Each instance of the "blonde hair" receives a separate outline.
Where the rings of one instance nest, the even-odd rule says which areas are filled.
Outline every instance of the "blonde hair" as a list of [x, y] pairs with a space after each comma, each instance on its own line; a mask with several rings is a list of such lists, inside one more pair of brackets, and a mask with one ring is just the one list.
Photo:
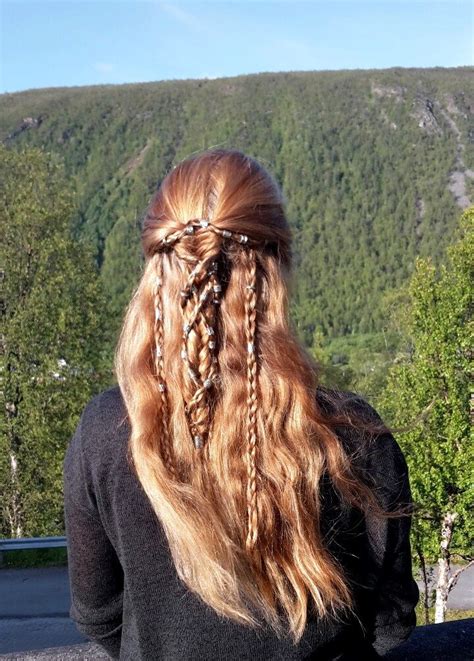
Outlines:
[[370, 488], [353, 474], [351, 462], [334, 430], [335, 421], [355, 424], [347, 414], [332, 418], [316, 402], [317, 368], [291, 330], [288, 312], [288, 294], [291, 275], [291, 233], [286, 219], [281, 191], [272, 176], [255, 160], [235, 150], [213, 149], [186, 159], [168, 173], [151, 200], [143, 222], [142, 241], [145, 263], [143, 274], [127, 311], [115, 355], [116, 373], [131, 424], [128, 457], [166, 535], [178, 574], [188, 587], [219, 614], [246, 625], [259, 626], [264, 620], [281, 636], [288, 630], [295, 643], [302, 637], [310, 605], [318, 616], [338, 615], [351, 607], [351, 592], [340, 565], [326, 547], [321, 530], [320, 484], [325, 473], [343, 499], [361, 509], [376, 505]]

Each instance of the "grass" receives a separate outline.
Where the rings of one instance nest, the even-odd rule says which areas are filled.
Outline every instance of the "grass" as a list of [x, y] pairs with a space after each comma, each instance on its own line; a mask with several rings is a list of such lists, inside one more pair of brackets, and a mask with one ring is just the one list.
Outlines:
[[[470, 618], [474, 618], [474, 609], [464, 610], [452, 609], [448, 609], [446, 613], [445, 621], [452, 621]], [[421, 626], [425, 624], [425, 615], [423, 605], [420, 601], [416, 608], [417, 626]], [[435, 610], [433, 606], [429, 610], [429, 617], [430, 619], [429, 624], [434, 624], [434, 616]]]
[[60, 566], [67, 566], [67, 548], [52, 548], [48, 549], [30, 549], [2, 552], [3, 557], [1, 567], [4, 568], [26, 568]]

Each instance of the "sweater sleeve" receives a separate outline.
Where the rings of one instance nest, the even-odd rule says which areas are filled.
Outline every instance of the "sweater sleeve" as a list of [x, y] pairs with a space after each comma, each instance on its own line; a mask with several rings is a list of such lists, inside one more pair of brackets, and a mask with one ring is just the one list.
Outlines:
[[[419, 590], [413, 576], [410, 540], [411, 515], [379, 518], [372, 514], [366, 518], [366, 526], [371, 548], [371, 553], [378, 569], [378, 579], [375, 592], [374, 615], [374, 637], [373, 646], [379, 654], [384, 654], [406, 640], [416, 625], [415, 608], [419, 598]], [[412, 505], [408, 468], [402, 452], [392, 433], [385, 433], [378, 437], [368, 453], [367, 469], [375, 484], [376, 494], [383, 507], [389, 511]], [[380, 415], [370, 407], [372, 413], [377, 420], [381, 421]]]
[[121, 639], [123, 591], [123, 570], [114, 548], [102, 524], [98, 510], [95, 506], [92, 485], [87, 477], [88, 471], [84, 470], [84, 459], [81, 435], [84, 418], [89, 409], [90, 403], [83, 412], [77, 428], [68, 445], [63, 464], [64, 513], [66, 534], [68, 549], [68, 564], [71, 605], [69, 614], [79, 631], [103, 648], [113, 658], [119, 659]]

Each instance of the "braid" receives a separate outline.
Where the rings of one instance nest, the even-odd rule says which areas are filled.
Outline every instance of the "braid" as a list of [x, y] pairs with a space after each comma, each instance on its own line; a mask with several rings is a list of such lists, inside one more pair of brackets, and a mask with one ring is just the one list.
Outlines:
[[153, 294], [155, 314], [154, 330], [155, 346], [155, 352], [154, 361], [156, 378], [158, 379], [162, 412], [162, 445], [164, 461], [171, 475], [176, 478], [176, 473], [171, 454], [171, 443], [168, 426], [168, 404], [166, 392], [166, 387], [164, 379], [163, 342], [163, 319], [161, 294], [160, 290], [163, 280], [163, 259], [162, 254], [158, 253], [155, 255], [156, 267], [156, 280]]
[[[217, 282], [216, 270], [217, 262], [212, 261], [211, 269], [207, 270], [211, 258], [198, 263], [190, 274], [186, 286], [182, 291], [182, 301], [181, 305], [185, 322], [183, 326], [183, 337], [181, 357], [187, 364], [187, 374], [186, 387], [187, 391], [185, 411], [195, 446], [201, 449], [205, 438], [209, 439], [209, 421], [208, 390], [212, 387], [216, 375], [215, 358], [210, 351], [215, 348], [215, 325], [216, 317], [215, 313], [210, 315], [207, 311], [211, 294], [221, 290]], [[196, 283], [204, 284], [199, 295]], [[190, 302], [194, 306], [187, 315], [187, 310]], [[193, 353], [190, 357], [189, 344]], [[215, 297], [212, 302], [220, 302]], [[190, 332], [194, 342], [190, 342]], [[206, 275], [211, 277], [205, 282]]]
[[[221, 287], [217, 276], [218, 264], [215, 257], [194, 261], [194, 268], [190, 271], [185, 285], [181, 292], [181, 304], [183, 327], [181, 357], [186, 365], [183, 396], [185, 403], [185, 412], [195, 447], [202, 448], [205, 440], [209, 441], [211, 434], [210, 409], [211, 399], [207, 391], [218, 381], [217, 358], [215, 354], [217, 317], [215, 306], [210, 306], [210, 294], [214, 292], [213, 303], [219, 304]], [[249, 236], [221, 229], [206, 219], [190, 220], [184, 228], [163, 237], [158, 247], [158, 252], [167, 251], [187, 235], [193, 235], [197, 232], [209, 231], [248, 247], [249, 281], [245, 303], [246, 315], [246, 331], [248, 354], [248, 408], [249, 412], [247, 460], [248, 466], [248, 487], [247, 494], [249, 525], [248, 544], [254, 546], [257, 534], [256, 456], [256, 413], [257, 409], [256, 378], [257, 369], [254, 345], [256, 318], [256, 254], [253, 247], [255, 243]], [[163, 366], [160, 362], [158, 373], [161, 379]], [[161, 381], [160, 390], [165, 391], [165, 383]], [[167, 435], [165, 440], [169, 451], [169, 440]]]
[[257, 540], [258, 530], [256, 453], [257, 435], [257, 364], [255, 348], [256, 324], [256, 305], [257, 301], [256, 282], [256, 250], [250, 249], [247, 254], [248, 262], [248, 282], [246, 286], [245, 307], [245, 329], [247, 344], [247, 360], [248, 394], [247, 398], [248, 414], [247, 445], [246, 459], [247, 463], [247, 501], [248, 523], [246, 546], [248, 550], [252, 550], [255, 546]]

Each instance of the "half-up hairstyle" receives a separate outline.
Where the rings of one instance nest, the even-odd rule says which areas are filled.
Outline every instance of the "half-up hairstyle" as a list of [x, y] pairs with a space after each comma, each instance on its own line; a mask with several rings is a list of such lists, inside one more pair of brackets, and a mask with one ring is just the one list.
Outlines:
[[[320, 618], [350, 609], [352, 595], [340, 565], [326, 547], [321, 530], [320, 486], [326, 474], [343, 500], [361, 509], [378, 506], [370, 488], [353, 473], [351, 462], [335, 430], [335, 423], [356, 425], [346, 413], [330, 415], [317, 402], [317, 367], [291, 331], [288, 309], [292, 259], [290, 229], [285, 216], [281, 191], [272, 176], [255, 160], [235, 150], [213, 149], [186, 159], [169, 172], [150, 201], [141, 229], [145, 268], [126, 314], [115, 357], [115, 369], [131, 425], [128, 457], [164, 529], [179, 577], [219, 614], [251, 627], [266, 622], [280, 635], [288, 630], [295, 642], [302, 638], [309, 606]], [[375, 430], [388, 430], [383, 424]]]

